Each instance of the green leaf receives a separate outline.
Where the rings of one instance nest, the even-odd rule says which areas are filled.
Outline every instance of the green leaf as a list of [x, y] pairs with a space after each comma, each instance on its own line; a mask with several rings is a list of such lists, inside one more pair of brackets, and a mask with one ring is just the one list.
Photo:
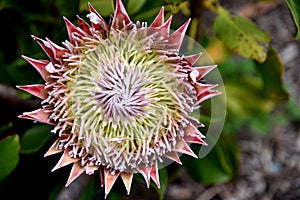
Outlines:
[[140, 20], [151, 22], [151, 20], [148, 20], [152, 18], [154, 19], [154, 15], [155, 17], [161, 8], [162, 7], [155, 7], [157, 8], [153, 8], [139, 14], [135, 16], [134, 15], [134, 19], [133, 17], [134, 21]]
[[169, 2], [174, 4], [178, 4], [184, 1], [182, 0], [169, 0]]
[[4, 140], [0, 141], [0, 181], [4, 180], [15, 168], [17, 165], [19, 161], [19, 153], [20, 147], [19, 136], [17, 135], [13, 135], [5, 138]]
[[98, 11], [100, 15], [104, 17], [108, 17], [111, 14], [113, 14], [114, 8], [114, 1], [112, 0], [80, 0], [79, 5], [79, 10], [80, 12], [84, 12], [89, 11], [88, 6], [88, 2], [90, 2], [94, 8]]
[[159, 200], [163, 200], [166, 192], [168, 181], [168, 176], [167, 169], [165, 168], [161, 168], [159, 171], [159, 178], [160, 184], [160, 188], [158, 188], [156, 184], [153, 182], [151, 182], [151, 186], [156, 189], [159, 195]]
[[53, 134], [51, 133], [50, 132], [53, 127], [49, 125], [41, 124], [34, 126], [26, 131], [22, 137], [21, 140], [21, 153], [26, 154], [34, 153], [40, 150], [44, 145], [47, 142], [52, 138]]
[[[154, 19], [160, 10], [163, 5], [165, 5], [165, 1], [163, 0], [157, 0], [153, 1], [146, 1], [142, 8], [140, 9], [138, 13], [137, 12], [134, 16], [130, 16], [132, 21], [144, 21], [150, 24], [151, 24]], [[167, 13], [170, 9], [170, 7], [169, 6], [165, 6], [165, 13]]]
[[2, 126], [0, 126], [0, 135], [4, 133], [5, 133], [5, 131], [13, 126], [12, 122], [10, 122], [6, 125]]
[[258, 62], [257, 67], [257, 69], [261, 72], [264, 83], [264, 93], [265, 95], [273, 100], [278, 101], [284, 101], [288, 100], [288, 94], [284, 88], [283, 84], [284, 68], [284, 67], [277, 52], [271, 47], [268, 53], [267, 58], [265, 62], [260, 64]]
[[217, 16], [214, 25], [214, 29], [216, 34], [232, 51], [241, 55], [247, 58], [255, 59], [259, 62], [264, 62], [267, 56], [268, 49], [270, 40], [268, 33], [258, 28], [253, 22], [246, 18], [231, 14], [225, 9], [219, 6], [217, 10]]
[[231, 83], [226, 83], [226, 97], [227, 107], [228, 113], [232, 116], [237, 118], [238, 120], [243, 119], [247, 119], [253, 116], [258, 115], [262, 115], [270, 112], [274, 107], [274, 102], [269, 99], [265, 98], [261, 90], [261, 86], [262, 87], [257, 78], [248, 76], [242, 78], [247, 80], [233, 82]]
[[56, 198], [61, 191], [63, 187], [64, 189], [65, 185], [65, 179], [64, 181], [60, 181], [60, 182], [56, 180], [56, 184], [54, 188], [49, 192], [48, 196], [48, 200], [54, 200], [58, 199]]
[[110, 192], [108, 196], [108, 200], [118, 200], [122, 199], [121, 196], [120, 192], [114, 191], [114, 190]]
[[226, 87], [227, 105], [227, 121], [231, 123], [225, 123], [223, 133], [228, 134], [234, 133], [241, 127], [246, 128], [244, 127], [250, 128], [252, 132], [260, 134], [266, 134], [272, 126], [271, 116], [270, 114], [274, 109], [275, 104], [274, 100], [264, 94], [263, 85], [264, 83], [258, 77], [250, 76], [240, 76], [240, 80], [233, 81], [225, 83]]
[[300, 1], [298, 0], [285, 0], [285, 1], [288, 6], [291, 13], [293, 17], [294, 22], [297, 28], [297, 32], [295, 38], [295, 39], [299, 39], [300, 37]]
[[[212, 184], [228, 182], [233, 178], [236, 173], [238, 164], [238, 149], [234, 141], [236, 141], [232, 138], [224, 139], [224, 136], [217, 144], [211, 152], [205, 157], [200, 159], [196, 159], [184, 156], [181, 160], [185, 163], [183, 165], [187, 170], [187, 171], [195, 180], [204, 184]], [[194, 152], [198, 152], [195, 149]]]
[[18, 85], [23, 85], [32, 83], [36, 83], [40, 81], [41, 80], [40, 76], [36, 70], [22, 58], [19, 58], [17, 59], [9, 65], [6, 68], [7, 71], [12, 80]]
[[76, 14], [78, 11], [78, 7], [79, 7], [78, 3], [70, 3], [70, 1], [60, 0], [55, 0], [56, 5], [62, 16], [71, 16], [76, 15]]
[[97, 190], [96, 183], [95, 179], [92, 179], [89, 184], [88, 186], [81, 195], [80, 198], [80, 200], [86, 200], [95, 199]]
[[127, 10], [129, 15], [132, 15], [138, 12], [143, 7], [146, 2], [146, 0], [128, 0], [127, 6]]
[[300, 121], [300, 109], [294, 99], [290, 98], [288, 102], [285, 104], [286, 108], [286, 111], [284, 113], [285, 116], [284, 117], [290, 121], [291, 121], [295, 120]]

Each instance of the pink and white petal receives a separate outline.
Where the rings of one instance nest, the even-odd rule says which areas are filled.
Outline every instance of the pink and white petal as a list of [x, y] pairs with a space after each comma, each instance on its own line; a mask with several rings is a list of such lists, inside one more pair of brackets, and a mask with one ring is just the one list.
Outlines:
[[189, 123], [185, 128], [184, 130], [185, 134], [185, 135], [192, 136], [200, 136], [201, 138], [205, 138], [205, 136], [191, 123]]
[[64, 152], [60, 159], [54, 168], [51, 170], [52, 172], [60, 168], [75, 162], [79, 161], [79, 158], [73, 158], [69, 156], [70, 149], [68, 147]]
[[151, 179], [154, 181], [158, 188], [160, 188], [160, 183], [158, 170], [157, 163], [156, 161], [155, 163], [152, 167], [150, 174]]
[[124, 184], [127, 191], [128, 196], [129, 195], [132, 183], [133, 175], [133, 173], [122, 172], [120, 175], [122, 179]]
[[89, 2], [88, 4], [91, 14], [88, 14], [87, 17], [89, 17], [90, 21], [91, 21], [93, 26], [96, 29], [94, 30], [103, 31], [101, 30], [108, 31], [109, 29], [109, 27], [105, 20], [101, 17], [101, 16], [93, 7]]
[[58, 138], [52, 145], [49, 149], [44, 155], [44, 157], [45, 157], [56, 154], [57, 153], [59, 153], [65, 150], [61, 149], [58, 149], [58, 144], [59, 146], [60, 139]]
[[51, 48], [49, 43], [48, 42], [33, 35], [32, 34], [32, 38], [39, 44], [46, 54], [50, 59], [53, 62], [55, 62], [55, 57], [53, 52]]
[[100, 177], [100, 181], [101, 187], [103, 187], [105, 183], [104, 168], [106, 167], [100, 166], [99, 169]]
[[211, 71], [217, 67], [217, 65], [212, 65], [208, 66], [204, 66], [198, 67], [193, 68], [198, 71], [199, 74], [198, 75], [196, 78], [196, 81], [198, 81], [205, 76]]
[[112, 22], [112, 28], [117, 29], [122, 29], [125, 24], [125, 26], [131, 23], [131, 19], [130, 19], [126, 10], [121, 0], [116, 0], [116, 8]]
[[222, 93], [216, 90], [210, 90], [208, 91], [207, 91], [203, 93], [199, 96], [196, 98], [198, 99], [197, 104], [199, 104], [211, 98], [221, 94]]
[[178, 155], [175, 151], [171, 151], [171, 152], [166, 153], [164, 156], [176, 162], [181, 165], [182, 165], [182, 163]]
[[65, 186], [67, 187], [68, 186], [77, 178], [86, 170], [80, 165], [80, 162], [76, 162], [74, 163], [72, 168], [67, 182]]
[[196, 54], [185, 56], [183, 56], [183, 59], [189, 63], [191, 67], [192, 66], [198, 61], [198, 60], [203, 53], [201, 52]]
[[150, 28], [153, 28], [161, 26], [164, 22], [164, 7], [162, 7], [159, 12], [158, 14], [150, 26]]
[[[195, 127], [205, 127], [205, 125], [200, 122], [199, 121], [199, 120], [191, 116], [186, 116], [186, 118], [190, 123], [191, 124]], [[196, 105], [198, 105], [197, 102]]]
[[200, 136], [190, 136], [186, 135], [184, 138], [186, 142], [193, 143], [202, 144], [203, 145], [207, 145], [207, 143], [203, 140], [202, 140]]
[[65, 17], [63, 17], [64, 20], [67, 27], [68, 35], [71, 42], [72, 43], [74, 43], [74, 35], [76, 32], [77, 36], [82, 36], [86, 35], [86, 33], [78, 27], [77, 27], [73, 24]]
[[218, 86], [218, 84], [204, 84], [195, 82], [193, 85], [196, 91], [196, 95], [197, 97], [210, 90]]
[[84, 167], [86, 174], [90, 175], [94, 174], [95, 171], [99, 169], [99, 166], [95, 165], [93, 166], [86, 166]]
[[185, 139], [179, 139], [177, 142], [177, 143], [174, 149], [172, 150], [174, 151], [185, 154], [189, 155], [195, 158], [198, 158], [190, 148], [188, 145], [184, 140]]
[[22, 55], [22, 57], [32, 65], [39, 73], [45, 81], [49, 80], [49, 77], [50, 73], [46, 70], [46, 66], [50, 63], [51, 63], [50, 61], [46, 60], [38, 60], [30, 58], [26, 56]]
[[104, 173], [105, 189], [105, 198], [106, 198], [110, 191], [116, 180], [120, 174], [120, 172], [119, 171], [115, 171], [112, 173], [109, 169], [105, 168], [104, 169]]
[[62, 57], [68, 50], [64, 48], [59, 46], [47, 38], [46, 39], [47, 41], [50, 46], [51, 50], [52, 49], [55, 59], [59, 60], [57, 61], [61, 60]]
[[90, 30], [91, 27], [90, 26], [87, 22], [78, 16], [77, 15], [78, 21], [78, 25], [80, 29], [81, 29], [85, 32], [90, 35], [92, 35], [91, 31]]
[[150, 185], [150, 175], [152, 168], [151, 166], [140, 165], [137, 169], [140, 174], [142, 174], [142, 175], [144, 178], [146, 182], [147, 186], [148, 189]]
[[183, 40], [187, 29], [191, 19], [188, 19], [185, 23], [174, 32], [170, 35], [169, 40], [170, 43], [174, 45], [174, 49], [175, 49], [179, 50], [181, 46]]
[[29, 112], [25, 112], [21, 115], [19, 115], [19, 118], [29, 119], [31, 120], [38, 121], [42, 123], [51, 124], [49, 125], [53, 125], [56, 124], [49, 120], [50, 110], [48, 109], [39, 109], [34, 111]]
[[44, 87], [46, 86], [43, 84], [37, 84], [33, 85], [28, 85], [18, 86], [16, 87], [27, 92], [41, 99], [46, 99], [48, 95], [47, 92], [47, 91]]
[[170, 28], [173, 16], [171, 15], [165, 23], [164, 23], [160, 26], [156, 28], [156, 30], [159, 34], [159, 35], [164, 37], [168, 37], [170, 32]]

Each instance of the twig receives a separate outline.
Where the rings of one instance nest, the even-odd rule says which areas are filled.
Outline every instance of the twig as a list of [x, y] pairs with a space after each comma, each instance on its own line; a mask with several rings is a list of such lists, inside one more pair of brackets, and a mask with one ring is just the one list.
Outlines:
[[215, 186], [207, 189], [195, 200], [206, 200], [211, 199], [215, 196], [223, 191], [223, 187], [220, 186], [222, 185], [217, 185]]
[[18, 96], [17, 94], [17, 90], [11, 87], [6, 85], [0, 84], [0, 100], [1, 100], [7, 103], [13, 107], [16, 107], [17, 109], [24, 110], [33, 110], [38, 108], [39, 106], [40, 108], [41, 101], [38, 99], [24, 99]]
[[60, 192], [56, 198], [56, 200], [79, 200], [82, 194], [85, 190], [89, 184], [92, 178], [93, 177], [85, 174], [83, 174], [78, 178], [71, 184], [67, 187], [64, 187]]
[[246, 4], [241, 7], [237, 12], [239, 15], [250, 18], [261, 15], [269, 11], [274, 9], [278, 6], [279, 2], [277, 1], [273, 2], [268, 2], [250, 3]]

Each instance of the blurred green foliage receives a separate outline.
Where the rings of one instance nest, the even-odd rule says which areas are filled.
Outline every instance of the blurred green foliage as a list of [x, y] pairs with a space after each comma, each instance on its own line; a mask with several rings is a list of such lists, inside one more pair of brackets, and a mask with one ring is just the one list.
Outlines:
[[[247, 128], [255, 133], [264, 134], [268, 133], [275, 121], [283, 124], [291, 120], [299, 120], [300, 113], [294, 101], [290, 100], [283, 81], [284, 67], [277, 52], [269, 44], [270, 40], [269, 35], [249, 19], [233, 14], [220, 5], [217, 0], [188, 1], [182, 0], [123, 0], [133, 22], [137, 20], [151, 22], [163, 5], [167, 16], [174, 15], [173, 27], [177, 27], [191, 16], [192, 20], [189, 31], [190, 37], [195, 38], [199, 33], [200, 22], [198, 18], [206, 8], [215, 14], [213, 27], [202, 27], [202, 29], [214, 29], [216, 35], [208, 35], [205, 31], [201, 33], [203, 40], [198, 42], [205, 45], [207, 51], [217, 63], [225, 85], [227, 105], [227, 117], [221, 138], [213, 150], [205, 158], [196, 160], [188, 157], [183, 157], [184, 166], [194, 179], [204, 184], [212, 184], [231, 181], [237, 173], [239, 152], [235, 137], [237, 132], [243, 128]], [[78, 13], [84, 20], [88, 10], [88, 2], [90, 2], [108, 22], [114, 7], [114, 0], [73, 0], [69, 1], [61, 0], [1, 0], [0, 5], [0, 24], [1, 28], [0, 39], [0, 84], [11, 85], [41, 83], [41, 79], [37, 72], [19, 56], [24, 54], [34, 58], [46, 58], [38, 45], [34, 43], [30, 35], [35, 35], [39, 37], [47, 37], [58, 43], [67, 39], [67, 33], [62, 16], [66, 17], [76, 24], [76, 17]], [[16, 167], [19, 161], [19, 151], [24, 159], [28, 158], [26, 154], [40, 155], [45, 150], [42, 146], [47, 146], [52, 138], [51, 127], [44, 125], [34, 125], [30, 122], [22, 123], [16, 119], [16, 115], [26, 111], [22, 108], [16, 108], [14, 116], [10, 118], [3, 110], [1, 114], [6, 116], [5, 120], [0, 121], [0, 180], [3, 180], [0, 187], [8, 188], [15, 184], [16, 176], [7, 177]], [[286, 0], [298, 30], [296, 38], [300, 37], [299, 29], [300, 3], [295, 0]], [[163, 199], [168, 181], [168, 175], [175, 171], [168, 168], [160, 170], [161, 189], [156, 188], [159, 198]], [[59, 180], [52, 184], [57, 186], [50, 187], [48, 193], [44, 195], [53, 200], [62, 186], [61, 181], [66, 177], [56, 176]], [[89, 199], [97, 194], [98, 184], [93, 180], [80, 199]], [[119, 198], [120, 194], [113, 191], [109, 198], [114, 199]], [[26, 96], [21, 92], [17, 94], [23, 98], [34, 98]], [[190, 6], [195, 4], [199, 6], [196, 14], [195, 9]], [[40, 184], [50, 184], [48, 183], [31, 183], [36, 187]], [[203, 119], [209, 119], [209, 112], [207, 112]], [[19, 174], [26, 173], [19, 167]], [[198, 147], [193, 147], [195, 153], [199, 151]], [[12, 112], [11, 108], [7, 108], [6, 113]], [[50, 169], [45, 169], [42, 173], [47, 173]], [[275, 110], [278, 104], [280, 108]]]

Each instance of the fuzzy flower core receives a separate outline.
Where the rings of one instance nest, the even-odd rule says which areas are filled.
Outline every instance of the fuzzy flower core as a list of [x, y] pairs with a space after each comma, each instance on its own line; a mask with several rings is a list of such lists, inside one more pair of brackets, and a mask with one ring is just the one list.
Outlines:
[[91, 5], [88, 17], [91, 22], [91, 26], [82, 19], [78, 17], [78, 28], [65, 18], [69, 36], [69, 41], [62, 42], [65, 47], [60, 47], [48, 39], [44, 40], [33, 36], [51, 60], [37, 60], [23, 57], [38, 70], [46, 83], [18, 87], [42, 99], [42, 108], [35, 111], [23, 113], [20, 117], [34, 120], [54, 125], [53, 132], [58, 134], [58, 138], [49, 150], [45, 156], [63, 152], [62, 157], [52, 171], [72, 163], [73, 167], [67, 185], [84, 172], [88, 174], [93, 174], [95, 170], [99, 170], [101, 175], [101, 184], [105, 186], [105, 194], [108, 194], [117, 177], [121, 176], [129, 195], [133, 173], [141, 173], [145, 179], [148, 187], [151, 179], [159, 186], [158, 166], [166, 157], [181, 164], [177, 152], [197, 157], [189, 147], [187, 143], [207, 144], [203, 141], [204, 136], [196, 129], [203, 125], [191, 115], [198, 106], [202, 102], [220, 93], [213, 89], [216, 85], [203, 84], [198, 81], [216, 66], [192, 67], [201, 54], [185, 56], [180, 55], [179, 51], [189, 20], [174, 32], [170, 34], [171, 17], [164, 23], [164, 12], [163, 7], [150, 26], [145, 23], [131, 21], [121, 1], [117, 0], [115, 13], [111, 24], [107, 24]]

